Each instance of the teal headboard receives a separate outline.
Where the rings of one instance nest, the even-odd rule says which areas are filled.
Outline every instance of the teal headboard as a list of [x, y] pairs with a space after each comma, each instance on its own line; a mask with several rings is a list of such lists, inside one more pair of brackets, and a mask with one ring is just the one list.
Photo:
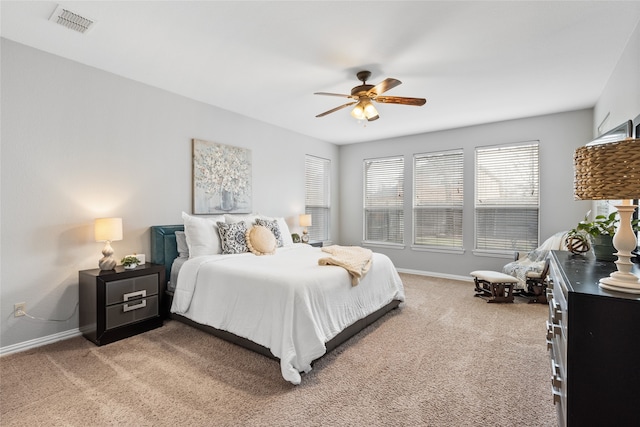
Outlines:
[[175, 232], [178, 231], [184, 231], [184, 225], [151, 226], [151, 257], [150, 262], [157, 264], [161, 264], [165, 266], [166, 272], [165, 276], [167, 281], [170, 279], [170, 273], [173, 261], [178, 257], [178, 253]]

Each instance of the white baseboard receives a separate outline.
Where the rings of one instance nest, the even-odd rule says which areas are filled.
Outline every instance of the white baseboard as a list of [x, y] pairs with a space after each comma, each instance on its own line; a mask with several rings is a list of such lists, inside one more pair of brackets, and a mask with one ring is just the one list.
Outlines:
[[0, 356], [11, 354], [28, 350], [59, 341], [82, 335], [79, 329], [75, 328], [70, 330], [47, 336], [30, 340], [0, 348]]
[[470, 276], [463, 276], [446, 274], [442, 273], [432, 272], [417, 270], [397, 268], [397, 271], [401, 273], [411, 274], [431, 277], [448, 279], [469, 282], [473, 282], [473, 278]]

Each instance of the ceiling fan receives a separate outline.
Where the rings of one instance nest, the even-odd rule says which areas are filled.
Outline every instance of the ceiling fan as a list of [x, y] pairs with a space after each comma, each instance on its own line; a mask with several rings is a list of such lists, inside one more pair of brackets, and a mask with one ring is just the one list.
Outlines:
[[385, 92], [403, 83], [397, 79], [387, 78], [375, 86], [366, 83], [372, 73], [368, 71], [360, 71], [355, 76], [363, 83], [353, 88], [350, 95], [322, 92], [317, 92], [313, 94], [350, 98], [354, 100], [352, 101], [317, 115], [316, 117], [322, 117], [352, 105], [357, 104], [351, 112], [351, 114], [355, 119], [373, 121], [379, 118], [378, 112], [371, 101], [382, 103], [401, 104], [406, 105], [421, 106], [426, 103], [426, 99], [422, 98], [414, 98], [390, 96], [380, 96]]

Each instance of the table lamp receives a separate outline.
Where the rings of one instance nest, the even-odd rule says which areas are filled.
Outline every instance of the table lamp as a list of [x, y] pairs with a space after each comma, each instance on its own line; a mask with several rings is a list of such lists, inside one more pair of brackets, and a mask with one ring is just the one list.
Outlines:
[[617, 251], [614, 255], [618, 258], [615, 262], [617, 270], [608, 277], [601, 279], [599, 285], [605, 289], [636, 294], [640, 294], [640, 278], [632, 273], [631, 251], [636, 248], [637, 241], [631, 225], [631, 218], [636, 206], [631, 204], [631, 200], [640, 197], [640, 139], [627, 139], [622, 141], [601, 144], [582, 146], [575, 151], [574, 162], [575, 173], [574, 182], [574, 195], [577, 200], [622, 200], [622, 204], [616, 207], [620, 217], [620, 222], [613, 239], [613, 245]]
[[111, 246], [111, 241], [119, 241], [123, 239], [122, 224], [122, 218], [99, 218], [95, 220], [94, 229], [96, 242], [105, 242], [104, 248], [102, 251], [103, 257], [99, 261], [99, 266], [101, 270], [113, 270], [118, 262], [112, 257], [114, 252]]
[[310, 214], [301, 214], [299, 217], [299, 222], [300, 226], [304, 227], [303, 230], [303, 234], [301, 238], [302, 242], [307, 243], [309, 242], [309, 239], [307, 227], [313, 226], [312, 225], [312, 215]]

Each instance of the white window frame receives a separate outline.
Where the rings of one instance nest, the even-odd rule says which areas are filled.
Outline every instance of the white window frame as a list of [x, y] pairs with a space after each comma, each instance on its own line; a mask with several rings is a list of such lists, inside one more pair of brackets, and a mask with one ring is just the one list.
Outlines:
[[509, 255], [516, 251], [531, 251], [539, 246], [540, 189], [539, 156], [539, 141], [525, 141], [527, 142], [479, 147], [475, 149], [475, 235], [474, 254], [500, 256]]
[[464, 182], [464, 149], [459, 149], [416, 154], [413, 157], [413, 239], [412, 250], [430, 250], [439, 252], [464, 253], [463, 242]]
[[404, 247], [404, 155], [363, 160], [363, 235], [364, 239], [363, 244], [373, 246]]
[[331, 160], [311, 155], [305, 155], [305, 214], [312, 214], [312, 226], [307, 228], [310, 240], [321, 241], [325, 242], [330, 240], [331, 194], [330, 188], [331, 184], [330, 180], [331, 174]]

